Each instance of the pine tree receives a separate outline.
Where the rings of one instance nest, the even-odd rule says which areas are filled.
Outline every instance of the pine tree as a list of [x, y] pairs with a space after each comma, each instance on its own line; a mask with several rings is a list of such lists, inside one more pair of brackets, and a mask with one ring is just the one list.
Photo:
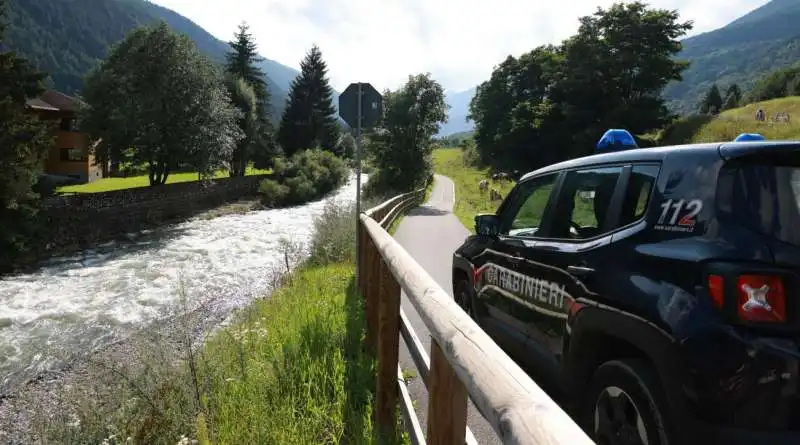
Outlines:
[[301, 72], [291, 84], [287, 105], [282, 117], [277, 137], [285, 155], [290, 156], [298, 151], [319, 146], [326, 151], [337, 152], [339, 130], [336, 115], [336, 110], [333, 103], [333, 90], [329, 83], [327, 75], [327, 66], [322, 57], [320, 49], [315, 44], [301, 63]]
[[234, 36], [234, 40], [228, 43], [232, 50], [226, 54], [226, 71], [234, 76], [234, 78], [240, 78], [250, 85], [254, 92], [259, 104], [259, 116], [264, 115], [269, 113], [269, 94], [264, 73], [256, 64], [264, 60], [257, 54], [257, 46], [252, 36], [249, 32], [249, 26], [245, 23], [239, 24], [238, 30]]
[[740, 89], [736, 83], [730, 85], [726, 91], [724, 103], [721, 110], [727, 110], [739, 107], [742, 98], [742, 94]]
[[742, 94], [741, 90], [738, 85], [734, 83], [729, 86], [725, 93], [726, 100], [732, 96], [736, 104], [740, 103], [742, 98]]
[[701, 114], [710, 114], [714, 115], [718, 114], [721, 110], [723, 105], [723, 99], [720, 93], [719, 89], [716, 84], [713, 84], [701, 102], [699, 109]]
[[738, 108], [739, 104], [739, 103], [735, 94], [728, 94], [722, 107], [722, 111], [727, 110]]
[[[0, 253], [0, 271], [9, 269], [14, 258], [25, 251], [28, 237], [33, 236], [31, 232], [31, 218], [35, 210], [35, 202], [36, 196], [33, 192], [33, 186], [38, 177], [43, 159], [52, 143], [52, 136], [49, 125], [26, 111], [26, 100], [36, 96], [43, 91], [41, 83], [45, 76], [34, 69], [26, 59], [20, 57], [12, 51], [0, 52], [0, 127], [0, 228]], [[7, 27], [6, 22], [7, 10], [6, 0], [0, 0], [0, 48], [4, 47], [3, 43]]]
[[[229, 44], [232, 50], [226, 54], [226, 71], [232, 79], [240, 79], [246, 83], [253, 92], [257, 101], [256, 112], [256, 120], [252, 122], [247, 122], [248, 128], [241, 127], [242, 132], [247, 135], [246, 140], [240, 142], [240, 147], [247, 147], [247, 151], [237, 150], [237, 158], [231, 160], [231, 164], [246, 165], [252, 160], [258, 168], [270, 168], [275, 153], [273, 137], [273, 124], [270, 116], [271, 112], [271, 104], [270, 95], [267, 87], [265, 74], [257, 64], [264, 60], [257, 54], [257, 46], [246, 23], [241, 23], [233, 39]], [[244, 175], [245, 171], [239, 168], [233, 168], [230, 173], [235, 176]], [[245, 120], [239, 123], [244, 124]]]

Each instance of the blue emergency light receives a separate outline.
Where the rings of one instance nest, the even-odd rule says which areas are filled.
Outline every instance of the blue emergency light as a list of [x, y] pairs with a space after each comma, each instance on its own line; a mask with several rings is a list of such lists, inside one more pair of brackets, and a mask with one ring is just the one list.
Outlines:
[[597, 144], [596, 149], [597, 152], [614, 151], [639, 148], [632, 134], [623, 129], [608, 129], [603, 135]]
[[757, 141], [761, 141], [766, 139], [763, 135], [755, 133], [742, 133], [735, 138], [734, 142], [742, 142]]

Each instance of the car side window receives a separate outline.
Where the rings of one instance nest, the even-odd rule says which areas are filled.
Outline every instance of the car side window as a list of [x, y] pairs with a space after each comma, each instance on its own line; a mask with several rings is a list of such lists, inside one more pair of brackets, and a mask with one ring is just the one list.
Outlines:
[[510, 218], [511, 222], [507, 234], [511, 236], [536, 236], [536, 232], [540, 229], [546, 208], [554, 187], [558, 174], [551, 174], [530, 180], [527, 184], [522, 184], [516, 202], [516, 210], [511, 212], [514, 216]]
[[608, 212], [613, 194], [623, 167], [606, 167], [583, 170], [573, 171], [567, 173], [559, 198], [559, 202], [553, 223], [552, 234], [554, 238], [581, 240], [595, 237], [604, 233]]
[[634, 222], [640, 219], [645, 215], [659, 171], [659, 166], [654, 164], [641, 164], [633, 166], [628, 184], [627, 183], [626, 194], [623, 203], [619, 223], [620, 226], [624, 226]]

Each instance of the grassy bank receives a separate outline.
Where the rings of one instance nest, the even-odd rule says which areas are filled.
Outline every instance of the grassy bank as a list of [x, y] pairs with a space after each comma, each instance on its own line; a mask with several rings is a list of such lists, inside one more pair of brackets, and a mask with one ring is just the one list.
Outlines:
[[[708, 142], [731, 141], [741, 133], [759, 133], [772, 140], [793, 140], [800, 139], [800, 97], [787, 97], [765, 101], [726, 111], [716, 117], [706, 116], [693, 116], [681, 119], [668, 127], [659, 134], [659, 145], [667, 145], [700, 142]], [[777, 112], [788, 112], [792, 121], [788, 123], [769, 122]], [[759, 122], [754, 119], [756, 111], [760, 108], [764, 109], [768, 118], [768, 122]]]
[[[89, 183], [77, 185], [65, 186], [58, 188], [57, 191], [65, 193], [94, 193], [149, 186], [149, 175], [141, 175], [122, 178], [104, 178]], [[187, 182], [193, 182], [198, 180], [198, 174], [195, 172], [171, 173], [167, 179], [167, 184]], [[246, 172], [247, 175], [254, 175], [267, 174], [271, 172], [270, 170], [261, 170], [250, 167]], [[228, 171], [220, 171], [215, 174], [215, 178], [224, 178], [229, 177]]]
[[266, 443], [295, 444], [332, 443], [372, 443], [370, 389], [374, 381], [371, 359], [360, 351], [364, 325], [363, 315], [353, 281], [353, 268], [349, 263], [305, 267], [296, 272], [287, 285], [269, 299], [257, 302], [246, 317], [207, 344], [205, 350], [204, 379], [208, 380], [207, 395], [212, 442], [220, 444]]
[[[197, 440], [198, 445], [251, 444], [378, 444], [372, 428], [373, 390], [375, 379], [374, 360], [362, 350], [365, 327], [363, 304], [354, 284], [354, 208], [330, 203], [315, 222], [315, 234], [308, 245], [306, 261], [291, 273], [281, 272], [276, 278], [281, 285], [270, 297], [257, 300], [235, 315], [232, 322], [208, 338], [201, 346], [193, 348], [188, 335], [168, 366], [145, 359], [134, 360], [139, 369], [119, 369], [90, 380], [101, 391], [73, 388], [57, 397], [68, 402], [59, 412], [59, 419], [47, 418], [35, 429], [45, 432], [46, 443], [68, 444], [101, 443], [108, 445], [126, 444], [173, 445]], [[170, 355], [162, 343], [146, 344], [150, 356]], [[286, 242], [282, 254], [289, 263], [299, 247]], [[117, 363], [98, 363], [99, 368], [117, 367]], [[406, 443], [403, 437], [397, 443]]]
[[[450, 178], [455, 183], [455, 200], [454, 213], [468, 229], [474, 230], [474, 215], [481, 213], [490, 213], [496, 211], [500, 201], [489, 201], [488, 192], [481, 193], [478, 187], [479, 181], [489, 178], [488, 169], [479, 169], [467, 164], [460, 148], [441, 148], [435, 150], [433, 154], [435, 172]], [[513, 186], [513, 182], [506, 182], [494, 184], [490, 182], [490, 186], [499, 189], [504, 198]]]

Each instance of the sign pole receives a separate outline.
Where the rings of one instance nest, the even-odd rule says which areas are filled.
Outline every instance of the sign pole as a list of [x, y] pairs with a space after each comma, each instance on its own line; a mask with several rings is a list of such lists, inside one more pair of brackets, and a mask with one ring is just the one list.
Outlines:
[[[357, 223], [356, 228], [356, 248], [357, 262], [362, 261], [361, 257], [358, 225], [360, 216], [362, 212], [361, 191], [362, 151], [362, 131], [373, 127], [380, 121], [383, 110], [383, 99], [381, 95], [370, 83], [354, 82], [349, 84], [339, 97], [339, 110], [340, 116], [348, 125], [351, 131], [355, 133], [355, 152], [356, 194], [355, 198], [356, 202], [355, 209]], [[368, 105], [365, 108], [365, 101]]]
[[356, 136], [355, 140], [356, 144], [356, 184], [357, 188], [356, 193], [356, 210], [357, 218], [360, 213], [361, 201], [360, 202], [361, 188], [361, 143], [362, 121], [362, 112], [363, 114], [362, 105], [362, 85], [359, 81], [358, 85], [357, 102], [357, 117]]
[[356, 171], [356, 231], [355, 241], [356, 261], [356, 282], [358, 282], [361, 271], [357, 270], [360, 263], [361, 249], [359, 238], [359, 231], [361, 207], [361, 201], [360, 197], [361, 193], [361, 138], [362, 116], [362, 83], [359, 81], [357, 95], [357, 121], [355, 143]]

